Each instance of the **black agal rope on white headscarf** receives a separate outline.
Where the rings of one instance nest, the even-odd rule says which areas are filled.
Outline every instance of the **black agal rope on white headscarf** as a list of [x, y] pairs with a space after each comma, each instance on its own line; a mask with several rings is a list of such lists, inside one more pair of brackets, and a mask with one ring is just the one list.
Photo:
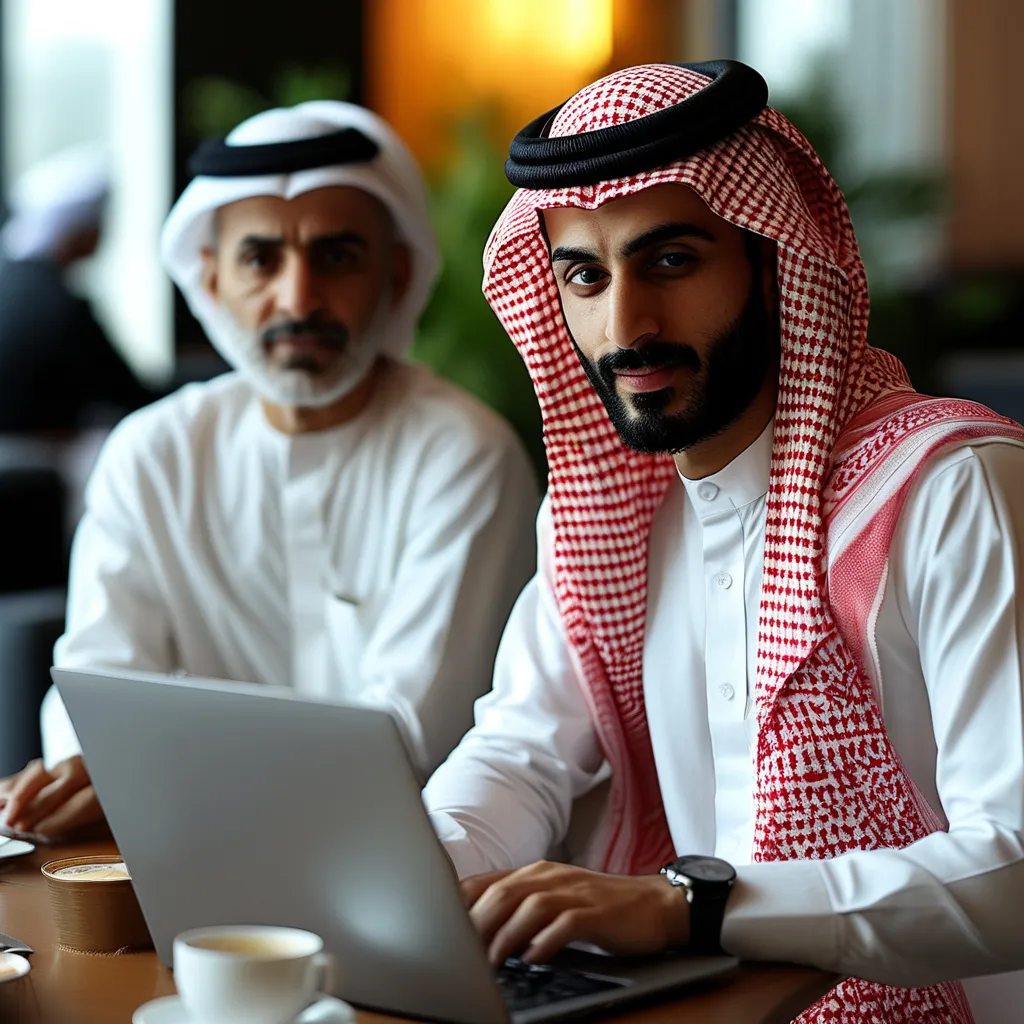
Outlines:
[[213, 177], [249, 177], [272, 174], [290, 174], [309, 169], [373, 161], [380, 151], [379, 144], [355, 128], [344, 128], [327, 134], [280, 142], [259, 144], [234, 144], [222, 139], [208, 139], [201, 143], [189, 160], [188, 168], [191, 174]]

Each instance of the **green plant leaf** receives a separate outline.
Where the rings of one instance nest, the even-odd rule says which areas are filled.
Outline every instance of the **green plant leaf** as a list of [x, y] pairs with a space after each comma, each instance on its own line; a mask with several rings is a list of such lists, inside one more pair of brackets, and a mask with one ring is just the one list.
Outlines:
[[314, 100], [347, 100], [351, 93], [351, 73], [347, 67], [337, 64], [310, 68], [294, 65], [283, 68], [275, 77], [273, 94], [276, 104], [282, 106], [291, 106]]
[[247, 86], [223, 77], [210, 75], [195, 79], [185, 85], [182, 94], [185, 127], [195, 142], [213, 136], [223, 136], [242, 121], [271, 106], [270, 102], [257, 91]]

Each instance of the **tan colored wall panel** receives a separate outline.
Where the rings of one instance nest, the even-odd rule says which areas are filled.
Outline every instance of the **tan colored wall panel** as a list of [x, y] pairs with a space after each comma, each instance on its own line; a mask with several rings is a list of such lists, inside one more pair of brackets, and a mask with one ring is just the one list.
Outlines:
[[1024, 2], [1020, 0], [952, 0], [950, 4], [949, 49], [950, 170], [952, 179], [952, 210], [948, 256], [951, 266], [965, 268], [1024, 267]]

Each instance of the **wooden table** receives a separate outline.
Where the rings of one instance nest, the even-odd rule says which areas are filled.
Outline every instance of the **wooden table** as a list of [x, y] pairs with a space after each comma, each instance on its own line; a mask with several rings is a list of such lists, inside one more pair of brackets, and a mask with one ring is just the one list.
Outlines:
[[[133, 1010], [149, 1000], [175, 992], [172, 973], [160, 964], [154, 952], [105, 957], [58, 950], [40, 864], [57, 857], [113, 853], [113, 844], [108, 841], [40, 848], [25, 857], [0, 860], [0, 930], [29, 943], [36, 951], [31, 957], [32, 971], [22, 980], [0, 984], [0, 1020], [6, 1024], [130, 1024]], [[622, 1024], [694, 1024], [718, 1021], [730, 1024], [786, 1024], [828, 990], [838, 980], [833, 976], [816, 970], [791, 966], [744, 965], [732, 980], [672, 1001], [615, 1017]], [[396, 1018], [360, 1011], [358, 1024], [402, 1024]]]

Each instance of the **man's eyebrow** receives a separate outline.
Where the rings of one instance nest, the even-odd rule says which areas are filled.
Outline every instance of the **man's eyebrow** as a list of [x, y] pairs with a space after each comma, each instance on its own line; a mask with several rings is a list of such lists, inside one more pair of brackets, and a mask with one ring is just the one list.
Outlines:
[[[354, 231], [347, 230], [316, 236], [308, 241], [308, 245], [319, 246], [326, 244], [345, 244], [354, 245], [364, 248], [369, 248], [369, 240], [363, 235]], [[281, 246], [285, 240], [279, 236], [264, 236], [256, 234], [250, 234], [243, 237], [238, 244], [239, 250], [255, 247], [262, 247]]]
[[561, 246], [553, 250], [551, 254], [551, 264], [562, 261], [585, 262], [595, 262], [598, 258], [596, 253], [590, 250], [568, 246], [563, 247]]
[[250, 248], [259, 247], [279, 246], [284, 243], [282, 237], [264, 236], [253, 234], [248, 234], [239, 241], [237, 248], [239, 251]]
[[695, 224], [686, 222], [673, 222], [656, 226], [636, 237], [623, 246], [621, 252], [622, 258], [631, 258], [643, 250], [653, 245], [683, 237], [696, 238], [715, 243], [715, 237], [710, 231]]
[[368, 238], [364, 235], [352, 230], [344, 230], [342, 231], [316, 236], [309, 241], [309, 245], [318, 246], [328, 244], [343, 244], [354, 245], [366, 249], [370, 244]]
[[[697, 238], [711, 242], [716, 242], [714, 235], [706, 229], [695, 224], [687, 222], [672, 222], [653, 227], [630, 241], [621, 250], [622, 258], [631, 258], [643, 250], [653, 245], [683, 237]], [[560, 246], [553, 250], [551, 257], [552, 264], [562, 261], [583, 262], [596, 262], [599, 258], [598, 254], [592, 250], [569, 246]]]

